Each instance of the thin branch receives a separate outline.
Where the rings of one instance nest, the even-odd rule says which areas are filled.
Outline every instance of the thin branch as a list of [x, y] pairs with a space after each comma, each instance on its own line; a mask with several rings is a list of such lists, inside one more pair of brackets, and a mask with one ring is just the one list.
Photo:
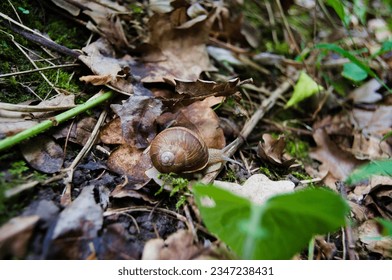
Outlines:
[[3, 74], [0, 74], [0, 78], [3, 78], [13, 76], [28, 74], [40, 71], [43, 71], [53, 69], [64, 68], [69, 67], [73, 67], [80, 66], [80, 64], [65, 64], [61, 65], [57, 65], [45, 67], [39, 68], [23, 71], [16, 72]]

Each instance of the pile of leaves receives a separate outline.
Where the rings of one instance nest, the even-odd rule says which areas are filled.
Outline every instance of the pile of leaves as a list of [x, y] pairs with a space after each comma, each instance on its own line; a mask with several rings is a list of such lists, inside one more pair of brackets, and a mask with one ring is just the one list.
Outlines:
[[[392, 10], [388, 1], [372, 0], [365, 6], [347, 1], [193, 1], [180, 0], [120, 1], [109, 0], [87, 1], [55, 0], [27, 4], [21, 0], [1, 4], [9, 14], [1, 13], [0, 28], [5, 39], [1, 47], [16, 46], [34, 70], [23, 72], [25, 65], [11, 56], [0, 57], [8, 63], [0, 69], [0, 83], [4, 84], [0, 107], [0, 214], [0, 258], [47, 259], [383, 259], [392, 258], [392, 215], [392, 75], [392, 28], [388, 16]], [[185, 127], [196, 132], [209, 148], [223, 149], [241, 164], [221, 163], [190, 174], [161, 174], [153, 167], [149, 153], [150, 143], [160, 131], [173, 126]], [[56, 35], [23, 23], [40, 13], [60, 15], [63, 23], [85, 31], [85, 37], [76, 50]], [[10, 102], [14, 88], [23, 93], [23, 102]], [[58, 68], [68, 69], [68, 83], [60, 83], [63, 74]], [[40, 83], [47, 84], [48, 89], [41, 91]], [[23, 77], [35, 74], [38, 80]], [[55, 71], [53, 76], [45, 75], [48, 70]], [[69, 87], [71, 79], [77, 86]]]

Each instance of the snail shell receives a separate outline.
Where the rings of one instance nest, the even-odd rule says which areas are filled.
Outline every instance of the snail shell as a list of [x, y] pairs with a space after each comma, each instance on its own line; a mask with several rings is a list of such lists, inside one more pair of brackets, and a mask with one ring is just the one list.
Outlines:
[[197, 133], [183, 127], [172, 127], [165, 130], [158, 134], [151, 143], [150, 150], [150, 155], [152, 162], [156, 169], [162, 173], [168, 173], [172, 172], [177, 173], [186, 173], [198, 171], [206, 167], [209, 162], [209, 152], [207, 146]]

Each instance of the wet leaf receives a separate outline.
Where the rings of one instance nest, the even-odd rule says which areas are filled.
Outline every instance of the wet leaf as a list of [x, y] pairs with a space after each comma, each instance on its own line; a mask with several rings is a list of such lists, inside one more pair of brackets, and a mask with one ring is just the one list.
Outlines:
[[39, 220], [39, 216], [35, 215], [29, 216], [22, 216], [16, 217], [10, 220], [6, 223], [0, 227], [0, 259], [13, 257], [22, 258], [24, 257], [28, 247], [28, 243], [33, 233], [34, 228]]
[[43, 135], [39, 135], [30, 140], [28, 145], [20, 145], [21, 152], [28, 163], [35, 169], [45, 173], [53, 173], [58, 172], [61, 168], [63, 164], [64, 158], [64, 152], [61, 146], [53, 141], [50, 137]]
[[120, 117], [121, 121], [122, 134], [124, 139], [128, 144], [133, 145], [138, 148], [143, 148], [147, 147], [156, 134], [155, 123], [155, 119], [162, 113], [163, 105], [161, 101], [147, 96], [135, 96], [135, 95], [128, 98], [122, 105], [112, 104], [111, 107], [116, 114]]
[[301, 72], [301, 73], [297, 82], [295, 86], [294, 87], [294, 91], [291, 97], [287, 103], [285, 107], [286, 108], [296, 105], [300, 102], [324, 90], [322, 86], [318, 85], [311, 77], [304, 72]]

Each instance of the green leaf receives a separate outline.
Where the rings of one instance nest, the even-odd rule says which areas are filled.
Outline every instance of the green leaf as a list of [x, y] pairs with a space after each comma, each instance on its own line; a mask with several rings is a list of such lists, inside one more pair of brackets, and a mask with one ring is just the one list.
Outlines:
[[382, 235], [387, 236], [391, 236], [392, 238], [392, 221], [387, 220], [380, 218], [376, 218], [377, 222], [382, 225]]
[[[324, 234], [335, 230], [345, 224], [345, 218], [350, 208], [340, 196], [326, 189], [308, 189], [289, 194], [280, 195], [271, 198], [263, 205], [256, 205], [247, 200], [215, 186], [199, 184], [193, 187], [194, 194], [204, 222], [209, 230], [215, 234], [243, 259], [290, 259], [295, 254], [305, 248], [311, 238], [317, 234]], [[210, 204], [203, 203], [204, 197], [211, 197], [214, 203]]]
[[301, 73], [298, 80], [296, 85], [294, 87], [294, 91], [290, 99], [287, 103], [285, 107], [286, 108], [293, 106], [297, 104], [303, 100], [308, 98], [317, 93], [323, 90], [323, 87], [319, 85], [309, 76], [304, 72], [301, 72]]
[[373, 175], [380, 175], [391, 176], [392, 178], [392, 160], [385, 160], [381, 161], [374, 161], [360, 167], [352, 172], [348, 178], [346, 179], [346, 183], [350, 185], [356, 184], [356, 183], [360, 181], [368, 178], [372, 176]]
[[387, 89], [389, 93], [392, 93], [392, 89], [389, 88], [377, 75], [368, 65], [360, 60], [351, 53], [341, 48], [335, 44], [331, 44], [322, 43], [315, 45], [314, 49], [324, 49], [332, 51], [338, 53], [344, 57], [349, 59], [351, 62], [355, 64], [364, 71], [370, 76], [376, 79], [383, 87]]
[[332, 7], [343, 23], [343, 24], [347, 26], [349, 22], [349, 18], [346, 14], [344, 6], [342, 2], [343, 1], [333, 0], [325, 0], [326, 4]]
[[344, 64], [343, 69], [342, 76], [350, 80], [357, 82], [365, 80], [368, 76], [367, 72], [365, 71], [356, 64], [351, 62], [349, 63]]

